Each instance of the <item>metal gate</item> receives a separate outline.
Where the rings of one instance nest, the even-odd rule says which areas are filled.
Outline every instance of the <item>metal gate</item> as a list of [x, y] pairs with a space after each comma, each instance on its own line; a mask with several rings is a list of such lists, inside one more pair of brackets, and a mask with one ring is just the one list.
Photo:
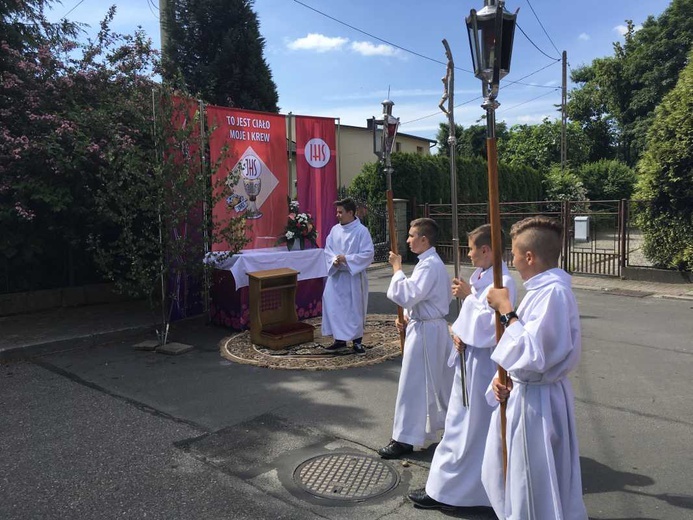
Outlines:
[[573, 273], [620, 277], [622, 264], [621, 260], [625, 234], [624, 229], [622, 201], [607, 201], [575, 202], [564, 202], [564, 236], [565, 240], [562, 267], [567, 271]]
[[[533, 202], [500, 202], [502, 228], [506, 237], [503, 257], [507, 264], [512, 267], [512, 258], [509, 236], [511, 224], [529, 216], [544, 215], [562, 222], [564, 233], [564, 242], [559, 266], [571, 273], [620, 277], [625, 263], [627, 201], [537, 201]], [[460, 259], [462, 264], [469, 264], [466, 233], [489, 221], [487, 203], [458, 204], [458, 226], [460, 237]], [[435, 219], [441, 227], [441, 237], [436, 248], [446, 262], [452, 261], [452, 209], [450, 204], [426, 204], [417, 207], [417, 213]]]

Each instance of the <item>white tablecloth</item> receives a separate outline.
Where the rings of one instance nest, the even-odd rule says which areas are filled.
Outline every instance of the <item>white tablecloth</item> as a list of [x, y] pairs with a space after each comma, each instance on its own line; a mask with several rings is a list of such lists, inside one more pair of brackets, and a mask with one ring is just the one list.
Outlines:
[[210, 264], [219, 269], [231, 271], [235, 281], [236, 288], [239, 289], [249, 285], [247, 273], [257, 271], [282, 268], [290, 268], [299, 272], [298, 281], [309, 279], [327, 277], [327, 270], [323, 248], [288, 251], [286, 247], [267, 248], [247, 250], [226, 258], [224, 252], [216, 252], [208, 253], [205, 258], [205, 263]]

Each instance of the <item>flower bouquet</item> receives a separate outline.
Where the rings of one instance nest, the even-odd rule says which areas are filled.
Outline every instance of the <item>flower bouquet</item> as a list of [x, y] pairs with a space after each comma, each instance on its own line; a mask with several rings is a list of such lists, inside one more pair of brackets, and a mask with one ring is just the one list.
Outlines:
[[318, 233], [315, 227], [313, 219], [310, 213], [303, 213], [299, 212], [299, 206], [298, 202], [287, 198], [289, 212], [285, 229], [284, 234], [278, 238], [277, 244], [281, 244], [286, 243], [288, 250], [295, 249], [297, 244], [301, 250], [304, 249], [306, 240], [310, 242], [314, 247], [318, 247], [316, 241]]

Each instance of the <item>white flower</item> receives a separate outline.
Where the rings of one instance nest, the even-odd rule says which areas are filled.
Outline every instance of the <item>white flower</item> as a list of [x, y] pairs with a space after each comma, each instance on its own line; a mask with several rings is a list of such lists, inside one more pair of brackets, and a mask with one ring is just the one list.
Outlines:
[[290, 231], [287, 231], [285, 237], [286, 235], [287, 240], [290, 240], [294, 238], [294, 232]]

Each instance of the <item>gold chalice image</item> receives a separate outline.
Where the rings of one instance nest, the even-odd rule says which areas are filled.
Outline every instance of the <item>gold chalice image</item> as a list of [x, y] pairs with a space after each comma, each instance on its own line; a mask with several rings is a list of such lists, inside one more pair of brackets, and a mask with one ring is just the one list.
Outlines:
[[262, 212], [259, 211], [256, 200], [260, 193], [262, 186], [261, 179], [262, 167], [260, 161], [255, 157], [249, 156], [243, 159], [242, 180], [244, 189], [248, 197], [249, 202], [246, 214], [246, 219], [257, 219], [262, 217]]

